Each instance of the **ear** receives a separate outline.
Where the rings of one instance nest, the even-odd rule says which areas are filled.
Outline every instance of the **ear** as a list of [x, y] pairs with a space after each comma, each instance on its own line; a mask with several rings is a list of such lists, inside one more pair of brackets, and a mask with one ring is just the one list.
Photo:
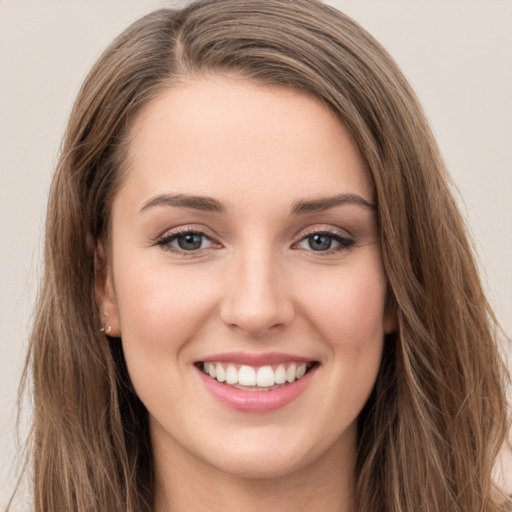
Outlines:
[[383, 323], [383, 328], [385, 335], [390, 334], [398, 331], [398, 320], [396, 300], [388, 288], [385, 303]]
[[393, 310], [388, 310], [390, 311], [386, 311], [384, 318], [384, 331], [385, 335], [393, 333], [397, 331], [397, 326], [398, 324], [395, 311]]
[[96, 299], [100, 310], [101, 322], [106, 330], [106, 334], [112, 337], [120, 337], [121, 333], [118, 308], [113, 279], [111, 262], [107, 257], [103, 243], [97, 242], [94, 252], [95, 272], [95, 289]]

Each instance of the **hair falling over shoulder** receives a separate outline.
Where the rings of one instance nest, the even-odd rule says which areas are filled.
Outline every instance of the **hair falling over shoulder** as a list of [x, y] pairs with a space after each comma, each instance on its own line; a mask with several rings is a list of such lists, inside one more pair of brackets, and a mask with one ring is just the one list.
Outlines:
[[358, 510], [362, 512], [504, 512], [504, 499], [493, 482], [493, 467], [507, 434], [506, 370], [497, 348], [498, 328], [483, 292], [466, 229], [450, 190], [449, 178], [421, 107], [403, 75], [383, 48], [355, 22], [333, 8], [313, 0], [205, 0], [177, 10], [161, 9], [135, 22], [108, 47], [86, 78], [71, 114], [49, 198], [46, 229], [45, 265], [28, 359], [33, 384], [34, 416], [30, 448], [33, 462], [34, 502], [36, 512], [67, 511], [151, 512], [153, 496], [153, 471], [147, 412], [135, 394], [128, 377], [120, 341], [100, 333], [101, 319], [94, 293], [95, 271], [94, 250], [98, 241], [107, 241], [111, 201], [123, 178], [128, 127], [141, 108], [165, 88], [190, 76], [219, 72], [265, 84], [287, 86], [317, 97], [348, 127], [368, 165], [375, 186], [383, 260], [389, 287], [388, 307], [397, 315], [398, 331], [386, 338], [384, 355], [375, 389], [360, 418], [357, 475]]

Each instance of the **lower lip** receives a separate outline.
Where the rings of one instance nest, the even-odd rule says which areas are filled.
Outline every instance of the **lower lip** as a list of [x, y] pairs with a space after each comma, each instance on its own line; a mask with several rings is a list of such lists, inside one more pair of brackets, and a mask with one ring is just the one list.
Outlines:
[[287, 405], [300, 396], [305, 390], [316, 372], [317, 366], [310, 370], [300, 379], [276, 389], [268, 391], [244, 391], [225, 384], [221, 383], [205, 374], [202, 370], [198, 369], [201, 378], [206, 387], [213, 397], [223, 404], [238, 411], [260, 413], [275, 411]]

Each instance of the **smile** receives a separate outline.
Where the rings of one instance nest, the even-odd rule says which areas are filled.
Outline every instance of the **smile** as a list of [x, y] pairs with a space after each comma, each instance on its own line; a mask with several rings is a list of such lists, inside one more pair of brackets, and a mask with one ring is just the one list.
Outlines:
[[203, 372], [220, 383], [224, 383], [233, 387], [247, 391], [270, 391], [291, 383], [302, 378], [315, 364], [314, 362], [302, 363], [288, 363], [276, 365], [268, 365], [257, 367], [230, 363], [216, 362], [204, 362], [201, 364]]
[[246, 413], [265, 413], [277, 410], [291, 403], [304, 393], [320, 366], [320, 362], [298, 357], [292, 357], [280, 354], [252, 355], [231, 353], [212, 357], [207, 360], [198, 361], [194, 364], [198, 370], [198, 374], [206, 389], [215, 400], [223, 406]]

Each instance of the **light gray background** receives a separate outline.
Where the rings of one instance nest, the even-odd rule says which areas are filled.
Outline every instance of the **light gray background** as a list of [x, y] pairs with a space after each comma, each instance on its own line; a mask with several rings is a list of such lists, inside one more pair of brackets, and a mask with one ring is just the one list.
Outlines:
[[[0, 504], [2, 508], [12, 487], [17, 449], [14, 431], [16, 391], [31, 323], [31, 314], [41, 267], [42, 228], [49, 181], [57, 157], [60, 140], [72, 102], [86, 73], [104, 47], [133, 20], [156, 7], [178, 3], [144, 0], [0, 0]], [[509, 335], [512, 331], [512, 4], [509, 0], [359, 0], [343, 1], [330, 1], [359, 21], [390, 51], [411, 82], [424, 106], [460, 194], [460, 202], [474, 235], [491, 302]]]

